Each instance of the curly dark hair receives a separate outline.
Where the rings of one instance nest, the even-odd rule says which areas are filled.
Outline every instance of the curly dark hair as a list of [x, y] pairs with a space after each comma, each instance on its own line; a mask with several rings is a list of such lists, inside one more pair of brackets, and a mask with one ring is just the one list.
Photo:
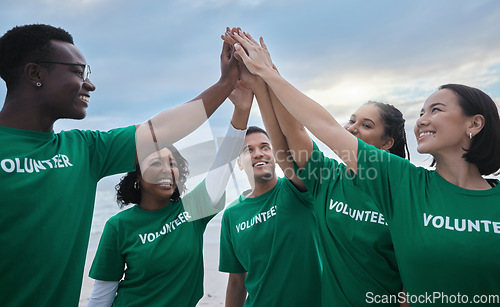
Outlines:
[[[115, 187], [117, 193], [116, 198], [119, 207], [122, 208], [130, 204], [140, 204], [141, 200], [141, 189], [138, 190], [134, 188], [134, 185], [137, 181], [141, 173], [139, 165], [136, 165], [135, 171], [128, 173], [122, 177], [120, 181]], [[176, 201], [180, 199], [180, 196], [186, 191], [185, 185], [189, 173], [188, 162], [179, 152], [174, 146], [170, 145], [165, 147], [171, 151], [176, 161], [179, 172], [179, 176], [176, 189], [170, 198], [171, 201]]]
[[5, 82], [8, 90], [12, 90], [18, 85], [18, 81], [22, 74], [24, 66], [28, 63], [43, 59], [49, 59], [53, 51], [51, 40], [58, 40], [74, 44], [72, 36], [64, 29], [42, 24], [30, 24], [32, 25], [17, 26], [6, 32], [0, 39], [0, 76]]
[[409, 149], [408, 148], [406, 135], [405, 128], [405, 120], [401, 111], [392, 105], [385, 103], [374, 101], [370, 101], [365, 104], [371, 104], [377, 106], [380, 112], [380, 116], [384, 124], [384, 136], [389, 137], [394, 139], [394, 144], [388, 151], [393, 154], [397, 155], [400, 157], [410, 159]]

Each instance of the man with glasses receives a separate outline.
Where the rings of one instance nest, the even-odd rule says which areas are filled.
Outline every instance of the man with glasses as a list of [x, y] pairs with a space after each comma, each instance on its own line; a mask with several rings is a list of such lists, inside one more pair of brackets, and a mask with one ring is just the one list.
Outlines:
[[63, 29], [38, 24], [15, 27], [0, 37], [0, 76], [6, 81], [7, 93], [0, 117], [0, 212], [0, 301], [2, 306], [77, 306], [79, 297], [92, 217], [97, 182], [105, 176], [132, 171], [137, 160], [148, 154], [154, 146], [166, 147], [193, 131], [210, 116], [231, 92], [237, 80], [238, 70], [229, 45], [225, 43], [221, 56], [221, 77], [216, 83], [190, 102], [160, 113], [144, 124], [111, 130], [107, 132], [73, 130], [54, 133], [53, 124], [61, 118], [84, 119], [95, 85], [89, 80], [90, 68], [80, 50], [74, 46], [72, 36]]

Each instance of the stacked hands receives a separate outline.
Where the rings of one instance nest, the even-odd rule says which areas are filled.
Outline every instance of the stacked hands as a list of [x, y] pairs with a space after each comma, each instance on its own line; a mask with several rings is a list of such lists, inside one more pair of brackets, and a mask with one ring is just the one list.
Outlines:
[[237, 88], [240, 87], [252, 88], [259, 83], [264, 81], [260, 78], [263, 74], [277, 72], [276, 68], [272, 62], [270, 54], [262, 37], [260, 37], [260, 44], [248, 33], [242, 31], [240, 27], [234, 28], [227, 27], [225, 34], [220, 37], [232, 47], [232, 57], [238, 60], [239, 78]]

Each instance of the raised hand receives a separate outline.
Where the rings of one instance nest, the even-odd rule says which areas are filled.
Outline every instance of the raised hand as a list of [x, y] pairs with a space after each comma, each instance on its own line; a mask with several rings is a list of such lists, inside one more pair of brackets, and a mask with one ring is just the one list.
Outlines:
[[249, 86], [245, 81], [239, 80], [236, 85], [232, 92], [229, 96], [229, 98], [235, 107], [235, 109], [239, 109], [245, 111], [245, 110], [250, 111], [252, 104], [254, 95], [252, 90]]
[[245, 65], [251, 73], [256, 74], [260, 74], [267, 69], [273, 69], [273, 64], [271, 59], [270, 54], [266, 46], [262, 37], [260, 37], [260, 45], [254, 40], [250, 34], [249, 34], [239, 30], [233, 33], [232, 32], [228, 33], [231, 38], [237, 42], [234, 46], [237, 52], [242, 59]]
[[237, 63], [238, 63], [234, 57], [234, 48], [231, 44], [224, 41], [222, 50], [220, 58], [221, 66], [221, 75], [220, 80], [226, 82], [227, 82], [233, 86], [235, 85], [238, 79], [238, 67]]
[[[233, 46], [238, 42], [230, 35], [233, 34], [236, 32], [241, 31], [241, 28], [237, 27], [233, 27], [233, 28], [226, 27], [226, 32], [223, 36], [222, 34], [221, 37], [224, 41], [228, 43], [232, 46]], [[241, 56], [236, 52], [234, 52], [234, 56], [238, 61], [242, 62]]]

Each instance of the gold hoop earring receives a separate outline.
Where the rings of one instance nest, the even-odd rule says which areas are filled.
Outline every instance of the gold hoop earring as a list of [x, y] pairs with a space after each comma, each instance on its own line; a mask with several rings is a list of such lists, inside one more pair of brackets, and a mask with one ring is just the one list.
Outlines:
[[140, 182], [136, 181], [133, 186], [135, 190], [139, 190], [140, 188], [139, 183]]

